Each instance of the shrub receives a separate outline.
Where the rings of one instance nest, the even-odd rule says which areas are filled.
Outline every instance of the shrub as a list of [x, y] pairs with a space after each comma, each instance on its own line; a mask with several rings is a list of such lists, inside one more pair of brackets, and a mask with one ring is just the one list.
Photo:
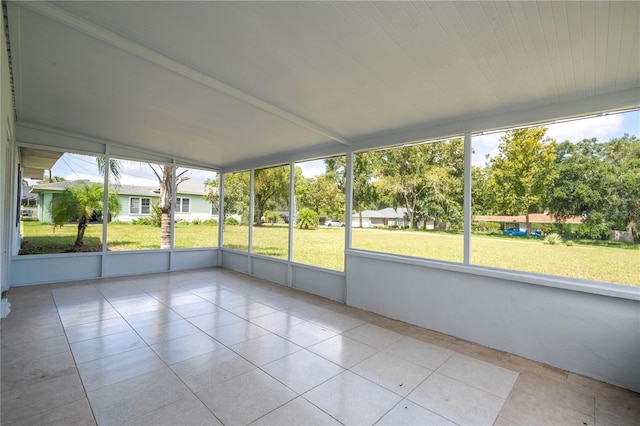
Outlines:
[[136, 218], [131, 221], [131, 224], [135, 225], [139, 225], [150, 226], [155, 225], [150, 217], [138, 217], [140, 218]]
[[548, 235], [544, 239], [543, 243], [545, 244], [552, 245], [558, 245], [562, 243], [562, 239], [560, 235], [556, 233], [552, 233]]
[[196, 225], [198, 225], [202, 223], [202, 221], [198, 218], [197, 218], [192, 221], [191, 220], [191, 224]]
[[311, 229], [317, 227], [318, 223], [318, 214], [314, 211], [308, 208], [302, 208], [298, 213], [297, 220], [297, 224], [300, 229]]
[[202, 221], [202, 224], [209, 225], [217, 225], [218, 223], [219, 222], [215, 219], [211, 218]]
[[229, 217], [225, 219], [225, 225], [236, 226], [234, 225], [239, 225], [239, 221], [235, 218], [233, 217]]
[[566, 241], [565, 245], [569, 247], [573, 246], [573, 241]]
[[273, 224], [278, 222], [279, 218], [279, 216], [277, 212], [273, 211], [268, 211], [264, 213], [265, 218], [268, 223], [272, 223]]

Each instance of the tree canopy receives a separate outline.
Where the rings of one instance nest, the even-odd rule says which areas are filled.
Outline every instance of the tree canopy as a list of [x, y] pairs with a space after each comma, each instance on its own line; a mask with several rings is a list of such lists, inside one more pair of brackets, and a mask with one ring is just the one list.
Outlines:
[[[69, 186], [59, 194], [55, 194], [52, 199], [50, 206], [54, 227], [59, 227], [72, 220], [78, 219], [78, 229], [76, 239], [71, 251], [80, 251], [84, 245], [83, 240], [85, 231], [88, 223], [95, 214], [101, 214], [104, 209], [104, 188], [102, 184], [94, 183], [88, 184], [82, 181], [80, 181]], [[121, 208], [120, 202], [117, 194], [113, 191], [109, 191], [108, 198], [108, 209], [111, 214], [116, 215], [120, 212]]]

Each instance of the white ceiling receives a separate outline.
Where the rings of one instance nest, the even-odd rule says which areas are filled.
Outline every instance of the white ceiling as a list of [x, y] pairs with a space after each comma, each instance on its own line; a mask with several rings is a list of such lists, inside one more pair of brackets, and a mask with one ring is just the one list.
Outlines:
[[636, 88], [640, 104], [640, 2], [551, 2], [70, 2], [9, 4], [10, 37], [18, 120], [103, 139], [175, 157], [225, 167], [253, 159], [309, 150], [333, 151], [390, 133], [569, 102]]

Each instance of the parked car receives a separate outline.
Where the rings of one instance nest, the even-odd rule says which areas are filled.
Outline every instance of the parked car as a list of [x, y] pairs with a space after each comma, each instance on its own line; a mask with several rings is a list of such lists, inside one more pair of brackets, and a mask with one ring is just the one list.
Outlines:
[[333, 226], [336, 227], [343, 227], [345, 226], [343, 222], [336, 220], [331, 219], [326, 221], [325, 220], [325, 225], [329, 227]]
[[[526, 229], [510, 228], [503, 230], [503, 235], [516, 236], [522, 236], [522, 237], [526, 236]], [[539, 238], [541, 235], [541, 231], [537, 230], [529, 232], [531, 237]]]

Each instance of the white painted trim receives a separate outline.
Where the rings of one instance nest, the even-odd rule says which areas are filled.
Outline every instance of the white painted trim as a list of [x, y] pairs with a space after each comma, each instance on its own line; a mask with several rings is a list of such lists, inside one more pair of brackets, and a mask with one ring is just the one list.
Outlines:
[[19, 5], [43, 16], [76, 30], [163, 68], [224, 94], [290, 122], [310, 130], [315, 133], [345, 145], [351, 144], [346, 138], [331, 130], [296, 115], [227, 84], [209, 75], [205, 74], [179, 62], [114, 33], [95, 24], [48, 3], [34, 2], [24, 2]]
[[[172, 158], [182, 166], [190, 166], [217, 171], [221, 170], [219, 166], [206, 163], [199, 163], [174, 156], [136, 148], [125, 144], [114, 141], [89, 136], [31, 123], [21, 121], [16, 124], [16, 140], [19, 146], [23, 146], [60, 152], [66, 152], [72, 149], [74, 153], [105, 156], [108, 147], [117, 152], [112, 158], [143, 162], [151, 162], [161, 164], [172, 164]], [[90, 150], [86, 148], [92, 146], [96, 149]], [[61, 140], [65, 142], [60, 144]]]
[[491, 115], [452, 122], [436, 123], [416, 127], [400, 129], [371, 137], [354, 140], [353, 150], [363, 150], [430, 140], [447, 138], [462, 134], [469, 131], [473, 133], [484, 132], [523, 126], [528, 126], [560, 120], [602, 113], [638, 108], [640, 105], [639, 88], [629, 89], [557, 104], [551, 104], [523, 110], [505, 111]]
[[584, 293], [594, 294], [616, 298], [640, 301], [640, 288], [632, 286], [571, 278], [495, 268], [473, 265], [466, 265], [458, 263], [417, 258], [405, 256], [351, 249], [346, 255], [378, 260], [390, 261], [395, 263], [422, 266], [474, 275], [501, 279]]

